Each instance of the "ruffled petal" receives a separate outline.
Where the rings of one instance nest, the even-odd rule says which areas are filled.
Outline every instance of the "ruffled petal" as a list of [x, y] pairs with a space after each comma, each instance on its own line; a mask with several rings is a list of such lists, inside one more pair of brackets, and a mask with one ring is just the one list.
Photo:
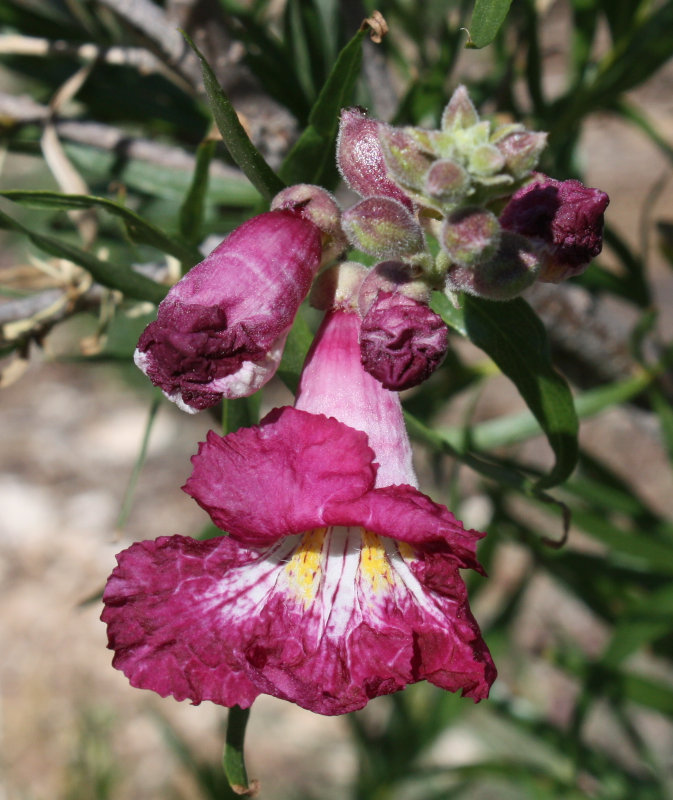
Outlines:
[[365, 434], [333, 419], [287, 407], [271, 412], [259, 426], [242, 429], [223, 438], [211, 431], [192, 461], [195, 469], [183, 488], [210, 514], [214, 523], [242, 541], [260, 543], [271, 541], [284, 535], [301, 532], [324, 524], [321, 511], [330, 502], [348, 502], [359, 497], [373, 487], [377, 468]]
[[321, 714], [342, 714], [363, 707], [371, 698], [399, 690], [407, 684], [425, 679], [478, 700], [486, 696], [496, 672], [467, 604], [465, 588], [455, 564], [445, 565], [444, 591], [438, 592], [425, 584], [427, 556], [423, 550], [385, 540], [360, 528], [315, 529], [301, 536], [289, 537], [269, 548], [249, 548], [225, 537], [200, 543], [180, 536], [136, 544], [123, 553], [105, 591], [103, 620], [108, 623], [110, 647], [116, 651], [114, 664], [125, 672], [133, 685], [197, 702], [207, 698], [221, 704], [247, 706], [259, 691], [284, 699]]
[[[117, 556], [118, 564], [109, 579], [103, 597], [105, 608], [101, 618], [108, 626], [108, 647], [115, 651], [113, 666], [123, 671], [133, 686], [152, 690], [164, 697], [172, 694], [177, 700], [190, 699], [195, 705], [206, 699], [222, 705], [248, 707], [260, 692], [236, 665], [231, 646], [222, 634], [218, 587], [224, 573], [253, 561], [254, 555], [223, 538], [201, 542], [179, 535], [135, 544]], [[255, 578], [248, 572], [248, 580], [251, 587]]]
[[374, 489], [349, 502], [332, 501], [326, 507], [323, 515], [326, 525], [358, 525], [384, 536], [408, 543], [443, 548], [447, 559], [459, 567], [471, 568], [483, 574], [483, 569], [476, 558], [476, 542], [485, 535], [477, 530], [466, 530], [446, 507], [436, 503], [412, 486], [400, 485]]
[[321, 258], [321, 233], [314, 224], [288, 211], [279, 210], [262, 214], [249, 220], [234, 231], [203, 261], [191, 269], [171, 290], [159, 307], [157, 317], [141, 335], [134, 357], [136, 363], [169, 398], [186, 410], [194, 412], [214, 405], [224, 397], [239, 397], [251, 394], [272, 377], [277, 366], [284, 341], [299, 306], [307, 294]]

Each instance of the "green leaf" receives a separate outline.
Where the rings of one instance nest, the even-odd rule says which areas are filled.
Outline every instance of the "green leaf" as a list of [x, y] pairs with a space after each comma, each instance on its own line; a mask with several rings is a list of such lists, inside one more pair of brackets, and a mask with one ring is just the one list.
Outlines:
[[201, 240], [206, 198], [209, 181], [209, 167], [215, 152], [216, 140], [209, 139], [202, 142], [197, 149], [196, 164], [191, 184], [181, 207], [179, 216], [180, 232], [183, 238], [191, 244], [196, 244]]
[[462, 314], [449, 303], [448, 299], [437, 293], [433, 297], [432, 308], [452, 327], [465, 332], [470, 340], [488, 354], [504, 374], [512, 380], [544, 432], [555, 455], [555, 464], [551, 472], [536, 483], [538, 488], [547, 488], [563, 482], [573, 471], [578, 457], [578, 422], [570, 390], [566, 382], [553, 368], [545, 328], [531, 307], [521, 298], [506, 302], [495, 302], [469, 296], [463, 296]]
[[[441, 429], [442, 436], [456, 445], [467, 438], [471, 448], [478, 450], [487, 450], [520, 442], [543, 433], [535, 416], [531, 412], [525, 411], [520, 413], [485, 421], [469, 428], [450, 427]], [[608, 408], [624, 403], [639, 394], [655, 380], [654, 375], [643, 372], [637, 376], [618, 382], [592, 389], [578, 395], [574, 399], [575, 410], [578, 418], [583, 419], [595, 415]]]
[[297, 316], [288, 336], [281, 361], [277, 371], [279, 377], [292, 392], [296, 393], [302, 368], [313, 339], [313, 335], [309, 326], [300, 312]]
[[335, 145], [338, 129], [340, 109], [349, 104], [360, 71], [362, 58], [362, 43], [366, 34], [361, 29], [355, 35], [341, 51], [309, 115], [309, 124], [288, 155], [280, 169], [281, 178], [289, 184], [302, 183], [324, 184], [335, 170]]
[[192, 266], [203, 258], [198, 249], [187, 246], [165, 234], [158, 228], [127, 207], [106, 198], [87, 195], [65, 194], [46, 191], [4, 191], [0, 195], [18, 204], [33, 208], [69, 210], [76, 209], [100, 208], [121, 219], [131, 239], [138, 243], [150, 245], [163, 252], [174, 256], [184, 264]]
[[268, 200], [284, 188], [284, 184], [271, 168], [249, 138], [239, 120], [233, 105], [219, 84], [215, 75], [205, 58], [188, 35], [183, 31], [183, 35], [189, 45], [200, 59], [204, 83], [212, 112], [225, 144], [232, 158], [259, 192]]
[[128, 298], [158, 303], [164, 298], [169, 288], [161, 285], [125, 266], [105, 262], [67, 242], [32, 231], [0, 211], [0, 227], [20, 233], [28, 237], [37, 247], [51, 255], [72, 261], [87, 270], [98, 283], [121, 292]]
[[511, 4], [511, 0], [476, 0], [471, 20], [468, 27], [469, 38], [466, 47], [480, 49], [492, 42], [506, 17]]

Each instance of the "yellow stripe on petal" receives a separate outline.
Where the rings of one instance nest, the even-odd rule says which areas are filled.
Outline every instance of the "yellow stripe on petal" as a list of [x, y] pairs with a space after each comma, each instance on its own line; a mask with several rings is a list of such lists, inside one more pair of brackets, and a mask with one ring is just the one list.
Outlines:
[[306, 607], [315, 599], [320, 582], [321, 574], [322, 551], [325, 539], [326, 528], [317, 528], [304, 534], [298, 547], [285, 568], [289, 586]]
[[371, 531], [362, 530], [362, 547], [360, 559], [360, 568], [362, 577], [369, 581], [372, 588], [376, 593], [383, 593], [395, 585], [395, 577], [383, 545], [379, 536]]
[[407, 542], [397, 541], [397, 547], [399, 552], [403, 559], [407, 561], [415, 559], [415, 552], [412, 546]]

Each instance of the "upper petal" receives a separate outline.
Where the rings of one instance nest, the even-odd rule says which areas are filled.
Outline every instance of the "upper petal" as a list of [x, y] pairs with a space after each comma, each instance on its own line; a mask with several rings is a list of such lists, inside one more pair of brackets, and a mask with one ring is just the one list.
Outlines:
[[446, 507], [436, 503], [414, 487], [402, 485], [378, 488], [364, 494], [359, 498], [344, 502], [335, 499], [326, 506], [323, 515], [326, 525], [358, 525], [384, 536], [404, 542], [440, 548], [447, 558], [459, 567], [471, 568], [483, 573], [483, 569], [476, 558], [476, 542], [485, 535], [477, 530], [466, 530]]
[[184, 488], [210, 515], [216, 525], [247, 542], [262, 542], [276, 539], [284, 535], [307, 530], [323, 524], [323, 508], [330, 502], [348, 502], [359, 497], [373, 487], [376, 475], [373, 452], [368, 444], [366, 435], [333, 419], [288, 407], [272, 411], [259, 426], [241, 429], [224, 437], [211, 432], [192, 460], [194, 469]]

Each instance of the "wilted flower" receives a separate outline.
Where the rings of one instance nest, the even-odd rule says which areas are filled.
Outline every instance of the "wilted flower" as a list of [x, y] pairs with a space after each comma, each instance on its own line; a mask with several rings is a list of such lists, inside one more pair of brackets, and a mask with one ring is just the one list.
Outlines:
[[480, 533], [464, 529], [448, 510], [418, 491], [398, 395], [386, 390], [360, 366], [359, 315], [341, 307], [328, 312], [305, 365], [295, 407], [276, 409], [258, 425], [222, 437], [211, 432], [193, 460], [194, 470], [185, 488], [229, 536], [202, 541], [176, 536], [138, 543], [121, 553], [104, 595], [110, 647], [115, 650], [114, 665], [125, 673], [133, 685], [194, 702], [209, 700], [228, 706], [248, 707], [259, 693], [267, 693], [322, 714], [342, 714], [362, 707], [371, 699], [422, 679], [477, 700], [486, 697], [496, 673], [469, 606], [460, 568], [481, 570], [474, 553]]
[[539, 247], [543, 264], [538, 280], [556, 283], [582, 273], [588, 265], [601, 251], [604, 213], [609, 203], [607, 194], [597, 189], [587, 187], [577, 180], [557, 181], [541, 174], [536, 181], [518, 190], [510, 200], [500, 216], [500, 223], [504, 228], [527, 237]]
[[169, 292], [158, 308], [157, 320], [149, 324], [141, 336], [134, 356], [136, 363], [168, 397], [186, 411], [194, 412], [214, 405], [222, 399], [248, 396], [260, 388], [274, 375], [280, 360], [285, 340], [299, 306], [307, 294], [321, 260], [321, 231], [310, 221], [290, 211], [276, 210], [254, 217], [235, 230], [203, 261], [191, 269]]

